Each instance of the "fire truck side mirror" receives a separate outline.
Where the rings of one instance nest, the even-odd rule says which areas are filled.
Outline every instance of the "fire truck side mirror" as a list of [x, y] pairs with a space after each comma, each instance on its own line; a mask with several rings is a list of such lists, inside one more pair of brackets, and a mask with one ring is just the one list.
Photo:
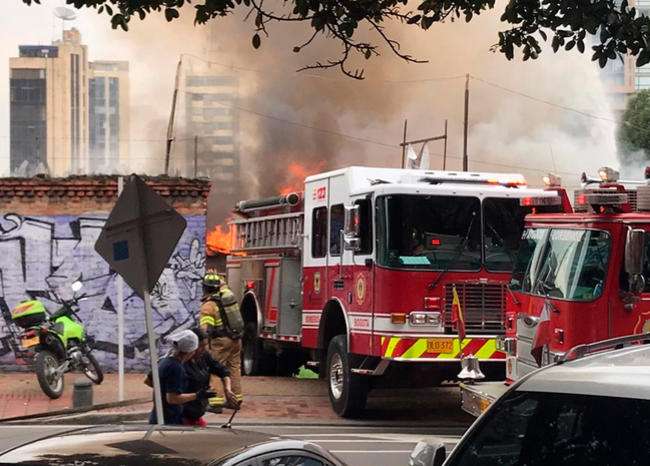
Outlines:
[[344, 245], [346, 250], [358, 251], [360, 248], [360, 209], [358, 205], [353, 205], [351, 206], [345, 206], [344, 231]]
[[625, 251], [625, 259], [624, 263], [626, 273], [628, 276], [629, 291], [633, 293], [639, 293], [644, 289], [645, 281], [642, 272], [645, 259], [645, 231], [641, 229], [635, 229], [629, 228], [627, 232]]

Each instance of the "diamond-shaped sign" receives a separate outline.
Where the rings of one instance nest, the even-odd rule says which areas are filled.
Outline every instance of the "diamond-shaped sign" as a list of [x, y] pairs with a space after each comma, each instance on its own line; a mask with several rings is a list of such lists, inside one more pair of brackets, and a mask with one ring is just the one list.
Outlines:
[[151, 292], [175, 248], [186, 227], [186, 220], [141, 179], [135, 175], [131, 175], [125, 183], [123, 191], [119, 197], [95, 245], [95, 249], [140, 297], [144, 299], [143, 290]]

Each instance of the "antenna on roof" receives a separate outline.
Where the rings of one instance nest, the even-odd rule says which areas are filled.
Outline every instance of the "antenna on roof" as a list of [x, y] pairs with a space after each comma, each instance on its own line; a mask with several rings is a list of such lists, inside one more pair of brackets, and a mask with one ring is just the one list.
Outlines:
[[61, 27], [62, 31], [61, 35], [63, 36], [63, 32], [65, 29], [65, 21], [74, 21], [77, 17], [77, 13], [73, 10], [64, 6], [60, 6], [53, 9], [53, 13], [54, 17], [61, 19]]
[[63, 21], [71, 21], [76, 19], [77, 15], [75, 11], [69, 8], [62, 6], [54, 8], [54, 15]]

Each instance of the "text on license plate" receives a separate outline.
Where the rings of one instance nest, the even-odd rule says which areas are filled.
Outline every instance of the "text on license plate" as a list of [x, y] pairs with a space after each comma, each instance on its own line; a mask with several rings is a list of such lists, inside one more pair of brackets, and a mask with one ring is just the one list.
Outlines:
[[39, 344], [39, 337], [31, 337], [33, 338], [22, 339], [21, 344], [22, 348], [26, 349], [35, 346]]
[[433, 353], [449, 353], [453, 352], [453, 339], [449, 338], [434, 338], [427, 340], [427, 351]]

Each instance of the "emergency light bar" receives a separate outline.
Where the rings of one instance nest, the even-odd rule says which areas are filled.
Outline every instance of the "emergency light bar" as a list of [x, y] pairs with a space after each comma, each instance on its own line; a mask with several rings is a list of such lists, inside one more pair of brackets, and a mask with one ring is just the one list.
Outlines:
[[553, 206], [561, 205], [563, 200], [558, 196], [549, 196], [543, 197], [526, 197], [520, 198], [520, 206], [525, 207]]
[[561, 177], [555, 175], [551, 173], [549, 173], [542, 178], [543, 183], [545, 187], [560, 187], [561, 185]]
[[628, 203], [628, 195], [625, 193], [614, 192], [610, 193], [585, 193], [579, 194], [576, 198], [576, 203], [580, 205], [620, 205]]

